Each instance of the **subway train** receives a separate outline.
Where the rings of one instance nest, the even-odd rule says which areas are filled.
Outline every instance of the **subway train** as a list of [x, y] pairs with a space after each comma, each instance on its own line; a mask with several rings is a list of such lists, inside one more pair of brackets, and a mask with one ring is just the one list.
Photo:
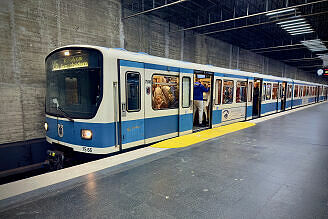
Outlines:
[[[191, 133], [197, 131], [241, 121], [249, 120], [270, 114], [277, 113], [294, 108], [327, 100], [328, 86], [320, 84], [248, 72], [157, 57], [143, 53], [131, 52], [118, 48], [108, 48], [85, 45], [73, 45], [59, 48], [51, 52], [46, 58], [46, 100], [45, 104], [46, 120], [45, 124], [46, 140], [54, 146], [76, 152], [92, 154], [108, 154], [129, 148], [148, 144], [166, 139]], [[203, 116], [193, 107], [193, 95], [194, 83], [197, 80], [210, 90], [204, 94], [203, 109]], [[197, 122], [202, 116], [201, 123]], [[56, 155], [52, 150], [50, 154]]]

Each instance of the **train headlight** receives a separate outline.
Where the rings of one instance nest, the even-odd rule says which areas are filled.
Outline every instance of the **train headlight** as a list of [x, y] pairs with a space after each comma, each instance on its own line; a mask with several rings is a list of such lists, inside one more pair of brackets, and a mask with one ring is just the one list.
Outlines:
[[84, 139], [88, 140], [92, 139], [92, 131], [90, 130], [82, 129], [81, 132], [81, 138]]
[[45, 131], [48, 131], [48, 123], [46, 122], [45, 121], [44, 126]]

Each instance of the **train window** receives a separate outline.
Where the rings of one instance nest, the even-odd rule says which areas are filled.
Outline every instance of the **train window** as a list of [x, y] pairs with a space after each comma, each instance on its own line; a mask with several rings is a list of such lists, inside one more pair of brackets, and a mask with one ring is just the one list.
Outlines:
[[306, 90], [306, 96], [309, 96], [309, 87], [307, 85]]
[[262, 95], [262, 101], [265, 101], [266, 93], [266, 88], [267, 84], [265, 83], [264, 82], [263, 87], [262, 92], [263, 90]]
[[76, 77], [65, 77], [65, 104], [70, 105], [76, 104], [80, 104], [80, 96], [78, 86], [78, 81]]
[[303, 96], [306, 96], [306, 86], [303, 86]]
[[249, 82], [248, 86], [249, 84], [248, 89], [248, 101], [251, 102], [252, 101], [253, 89], [253, 84], [254, 83], [250, 82]]
[[278, 84], [273, 84], [272, 91], [272, 99], [274, 99], [274, 100], [278, 98]]
[[283, 88], [282, 84], [280, 84], [280, 99], [283, 99], [284, 97], [284, 86]]
[[299, 87], [300, 86], [296, 85], [294, 87], [294, 97], [298, 97], [298, 91]]
[[287, 98], [291, 98], [292, 94], [292, 85], [288, 85], [288, 89]]
[[237, 82], [236, 93], [236, 101], [237, 103], [246, 102], [246, 87], [247, 83], [245, 82], [239, 81]]
[[270, 100], [271, 98], [271, 83], [267, 83], [266, 92], [266, 100]]
[[141, 94], [140, 85], [140, 74], [137, 72], [127, 72], [126, 77], [126, 95], [127, 111], [129, 112], [133, 112], [140, 111], [140, 101]]
[[183, 108], [187, 108], [190, 107], [190, 92], [191, 94], [190, 89], [191, 91], [190, 86], [191, 81], [190, 77], [183, 77], [182, 80], [182, 106]]
[[215, 85], [215, 105], [217, 105], [221, 104], [221, 96], [222, 90], [221, 92], [222, 88], [222, 81], [221, 79], [217, 79]]
[[153, 109], [157, 110], [160, 109], [171, 109], [178, 108], [179, 104], [179, 77], [175, 76], [163, 75], [153, 75], [152, 80], [152, 105]]
[[231, 104], [233, 101], [234, 84], [234, 81], [229, 80], [225, 80], [223, 86], [223, 92], [224, 90], [223, 99], [223, 104]]

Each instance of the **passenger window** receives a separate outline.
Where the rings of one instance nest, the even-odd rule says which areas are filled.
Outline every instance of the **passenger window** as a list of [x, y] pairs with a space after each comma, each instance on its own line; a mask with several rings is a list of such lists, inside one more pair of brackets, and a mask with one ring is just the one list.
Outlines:
[[271, 98], [271, 83], [268, 83], [266, 89], [266, 100], [270, 100]]
[[263, 86], [262, 92], [263, 90], [262, 97], [262, 101], [265, 101], [266, 93], [266, 85], [268, 84], [264, 83]]
[[215, 85], [215, 105], [217, 105], [221, 104], [221, 93], [222, 85], [222, 81], [221, 79], [217, 79]]
[[273, 100], [277, 99], [278, 95], [278, 84], [273, 84], [272, 91], [272, 99], [275, 99]]
[[295, 85], [294, 88], [294, 97], [298, 97], [298, 85]]
[[246, 102], [246, 82], [237, 81], [239, 82], [237, 82], [236, 95], [236, 101], [237, 103]]
[[187, 108], [190, 107], [190, 84], [191, 80], [190, 77], [183, 77], [182, 80], [182, 106], [183, 108]]
[[284, 95], [283, 87], [281, 83], [280, 85], [280, 99], [282, 99]]
[[288, 89], [287, 98], [291, 98], [292, 92], [292, 85], [288, 85]]
[[253, 84], [254, 83], [250, 82], [249, 82], [248, 86], [249, 84], [248, 89], [248, 102], [251, 102], [252, 101], [253, 89]]
[[233, 101], [234, 83], [234, 81], [228, 80], [230, 81], [226, 81], [225, 79], [223, 86], [224, 95], [223, 96], [223, 104], [231, 104]]
[[303, 97], [306, 96], [306, 86], [303, 86]]
[[178, 108], [179, 104], [179, 77], [175, 76], [163, 75], [153, 75], [152, 82], [152, 105], [153, 109], [157, 110], [160, 109], [171, 109]]
[[141, 94], [140, 85], [140, 74], [137, 72], [127, 72], [126, 77], [126, 95], [127, 111], [129, 112], [133, 112], [140, 111], [140, 101]]

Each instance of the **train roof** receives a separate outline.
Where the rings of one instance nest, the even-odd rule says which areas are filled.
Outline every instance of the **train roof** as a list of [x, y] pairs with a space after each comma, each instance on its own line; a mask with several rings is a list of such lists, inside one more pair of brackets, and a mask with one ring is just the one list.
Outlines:
[[257, 73], [243, 71], [238, 69], [230, 69], [203, 64], [199, 64], [185, 61], [177, 60], [150, 55], [146, 53], [140, 52], [133, 52], [120, 48], [110, 48], [97, 46], [87, 45], [69, 45], [60, 47], [52, 51], [50, 54], [60, 49], [70, 48], [70, 47], [93, 48], [99, 50], [103, 52], [107, 51], [109, 54], [113, 55], [119, 59], [134, 61], [139, 62], [143, 62], [155, 64], [175, 67], [213, 72], [226, 74], [230, 74], [238, 76], [244, 76], [256, 78], [260, 78], [267, 79], [275, 81], [282, 81], [300, 83], [300, 84], [323, 85], [317, 83], [304, 81], [282, 77], [275, 76]]

